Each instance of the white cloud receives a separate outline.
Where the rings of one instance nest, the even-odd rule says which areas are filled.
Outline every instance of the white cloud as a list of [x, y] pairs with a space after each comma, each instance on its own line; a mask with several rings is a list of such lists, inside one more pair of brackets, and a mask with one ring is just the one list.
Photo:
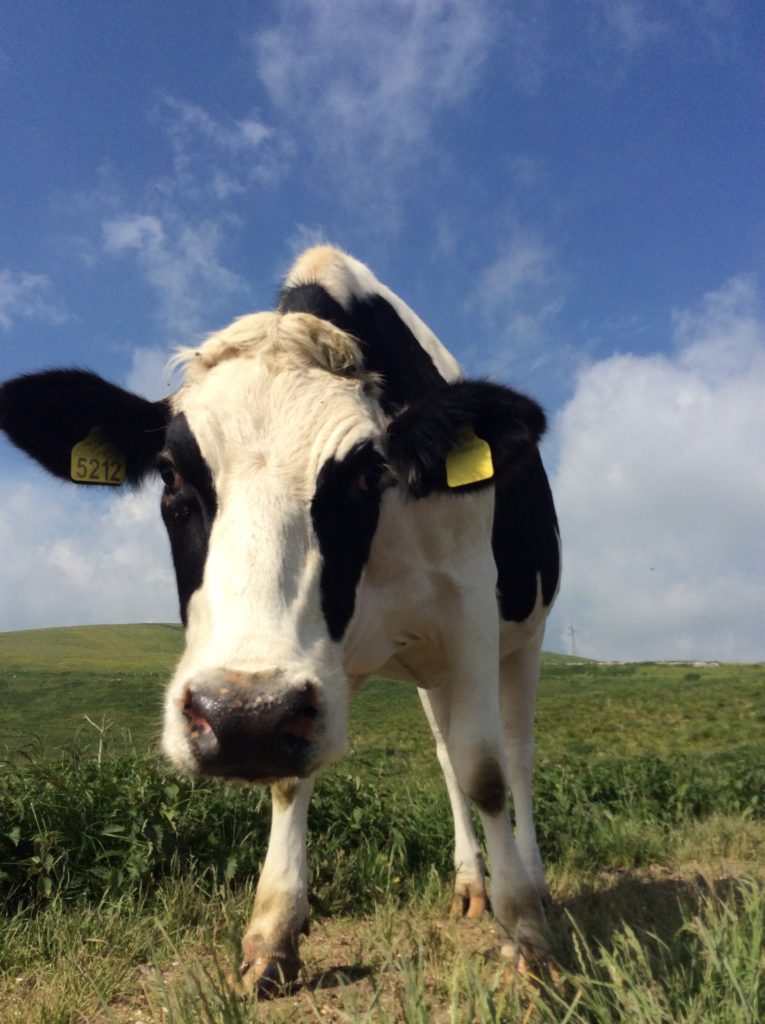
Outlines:
[[470, 373], [513, 381], [527, 387], [543, 378], [548, 386], [556, 379], [572, 372], [579, 357], [564, 342], [553, 347], [549, 342], [557, 319], [564, 306], [566, 285], [554, 248], [537, 232], [519, 229], [507, 239], [496, 257], [478, 274], [476, 287], [468, 303], [468, 308], [478, 310], [486, 329], [477, 332], [479, 339], [462, 351], [465, 364]]
[[518, 307], [530, 292], [536, 293], [550, 284], [552, 273], [551, 269], [554, 259], [554, 251], [538, 234], [520, 232], [507, 242], [499, 256], [481, 272], [474, 296], [485, 316], [517, 315]]
[[278, 181], [285, 171], [290, 149], [283, 137], [253, 113], [242, 119], [218, 119], [202, 107], [165, 94], [152, 115], [165, 129], [173, 150], [174, 180], [164, 185], [165, 189], [186, 199], [201, 196], [209, 199], [209, 192], [218, 200], [224, 202], [234, 196], [242, 195], [253, 185], [269, 185]]
[[674, 4], [662, 0], [589, 0], [591, 30], [606, 43], [628, 57], [639, 56], [658, 44], [669, 44], [675, 54], [682, 54], [694, 60], [707, 59], [710, 55], [717, 60], [735, 59], [739, 57], [739, 38], [743, 28], [743, 23], [735, 0], [675, 0]]
[[636, 51], [645, 45], [667, 35], [670, 29], [658, 12], [652, 10], [650, 5], [643, 0], [595, 0], [594, 6], [621, 48], [630, 53]]
[[561, 413], [557, 424], [559, 455], [553, 482], [563, 533], [565, 574], [564, 590], [548, 636], [551, 643], [565, 647], [564, 629], [572, 622], [579, 633], [579, 654], [615, 659], [694, 658], [756, 660], [765, 658], [765, 546], [762, 541], [765, 500], [765, 325], [754, 280], [738, 277], [704, 299], [697, 309], [676, 314], [674, 321], [675, 352], [669, 356], [616, 355], [588, 367], [579, 375], [575, 395]]
[[0, 548], [3, 552], [3, 586], [0, 590], [0, 630], [19, 629], [49, 626], [140, 621], [178, 621], [177, 600], [169, 549], [159, 515], [159, 499], [156, 485], [137, 493], [99, 493], [41, 477], [35, 480], [6, 478], [0, 481]]
[[164, 349], [151, 347], [136, 347], [132, 352], [131, 367], [128, 373], [125, 385], [127, 389], [155, 401], [166, 397], [179, 387], [178, 370], [168, 365], [173, 352]]
[[51, 282], [46, 275], [3, 269], [0, 273], [0, 329], [7, 331], [11, 329], [16, 321], [22, 319], [41, 320], [52, 324], [66, 322], [67, 316], [51, 297]]
[[207, 219], [191, 225], [168, 212], [164, 218], [147, 214], [126, 215], [109, 219], [102, 224], [103, 249], [112, 256], [133, 255], [144, 278], [156, 293], [160, 321], [174, 341], [189, 341], [202, 329], [209, 326], [210, 316], [223, 300], [238, 292], [246, 296], [247, 286], [241, 278], [223, 265], [220, 257], [223, 224]]
[[190, 139], [202, 137], [206, 138], [221, 149], [236, 153], [250, 152], [259, 148], [272, 135], [272, 131], [254, 116], [225, 124], [217, 120], [208, 112], [200, 106], [182, 101], [167, 95], [162, 102], [169, 112], [174, 115], [170, 127], [171, 133], [185, 149]]
[[321, 4], [305, 0], [288, 0], [280, 6], [280, 24], [255, 35], [252, 41], [258, 73], [275, 107], [320, 158], [324, 171], [357, 195], [365, 189], [383, 188], [386, 178], [419, 159], [431, 141], [435, 116], [466, 98], [474, 84], [493, 38], [488, 0], [461, 3], [456, 0], [404, 0], [384, 5], [371, 0], [339, 0]]

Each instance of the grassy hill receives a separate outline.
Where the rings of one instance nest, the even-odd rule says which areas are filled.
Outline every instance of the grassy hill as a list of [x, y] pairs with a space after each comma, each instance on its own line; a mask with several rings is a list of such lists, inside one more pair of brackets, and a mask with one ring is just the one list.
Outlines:
[[[704, 667], [655, 663], [620, 665], [602, 664], [557, 654], [545, 654], [537, 717], [538, 748], [540, 760], [578, 757], [598, 758], [646, 753], [719, 752], [759, 743], [765, 722], [765, 665], [724, 665]], [[13, 753], [27, 748], [50, 754], [76, 741], [96, 745], [100, 735], [84, 716], [104, 728], [111, 747], [123, 746], [127, 737], [138, 748], [155, 746], [161, 727], [161, 708], [165, 685], [183, 648], [183, 632], [179, 625], [140, 624], [44, 629], [0, 634], [0, 696], [4, 711], [0, 724], [0, 747]], [[434, 772], [433, 744], [413, 686], [372, 679], [352, 704], [350, 738], [351, 752], [363, 761], [384, 756], [388, 772], [412, 769]]]
[[75, 742], [98, 743], [98, 731], [86, 721], [85, 715], [105, 729], [112, 742], [124, 745], [129, 733], [136, 745], [147, 746], [158, 737], [164, 686], [183, 648], [183, 632], [181, 626], [160, 624], [135, 624], [56, 628], [0, 633], [0, 698], [5, 709], [0, 726], [0, 747], [13, 753], [25, 749], [49, 754]]
[[131, 624], [127, 625], [103, 625], [39, 629], [0, 633], [0, 668], [4, 671], [42, 671], [93, 673], [119, 672], [138, 673], [156, 671], [168, 672], [183, 650], [183, 628], [176, 624]]

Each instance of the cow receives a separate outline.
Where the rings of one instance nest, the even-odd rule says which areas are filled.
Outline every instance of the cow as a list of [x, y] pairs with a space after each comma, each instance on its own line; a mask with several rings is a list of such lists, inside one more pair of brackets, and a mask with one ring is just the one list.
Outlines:
[[[298, 978], [300, 937], [308, 924], [306, 837], [308, 808], [317, 772], [345, 751], [349, 699], [372, 673], [415, 685], [434, 738], [455, 822], [453, 911], [474, 917], [489, 909], [485, 867], [471, 817], [471, 804], [482, 822], [491, 872], [491, 909], [498, 925], [501, 954], [514, 963], [545, 961], [549, 953], [543, 907], [547, 892], [532, 812], [533, 724], [544, 626], [558, 588], [560, 559], [558, 521], [537, 445], [547, 425], [539, 404], [515, 390], [490, 381], [465, 379], [455, 359], [417, 315], [361, 262], [327, 244], [304, 251], [289, 271], [274, 310], [246, 315], [175, 357], [183, 379], [174, 395], [151, 402], [84, 370], [50, 370], [13, 379], [0, 389], [0, 425], [12, 442], [57, 476], [80, 483], [137, 485], [154, 473], [164, 482], [160, 511], [170, 540], [186, 646], [166, 691], [162, 748], [178, 770], [271, 786], [271, 832], [250, 922], [242, 941], [241, 986], [268, 995]], [[515, 832], [508, 808], [508, 785], [514, 801]]]

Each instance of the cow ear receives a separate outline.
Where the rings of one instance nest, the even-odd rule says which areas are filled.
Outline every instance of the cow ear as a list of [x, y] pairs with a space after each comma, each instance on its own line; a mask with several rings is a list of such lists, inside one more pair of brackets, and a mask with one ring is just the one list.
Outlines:
[[[153, 467], [156, 455], [163, 446], [166, 426], [170, 412], [167, 400], [152, 402], [122, 389], [87, 371], [75, 370], [53, 370], [12, 379], [0, 387], [0, 427], [14, 444], [37, 461], [51, 473], [63, 479], [86, 483], [121, 483], [138, 484]], [[105, 454], [111, 461], [98, 468], [91, 457]], [[77, 454], [86, 461], [79, 463], [81, 473], [77, 468]]]
[[411, 405], [392, 421], [388, 429], [388, 456], [392, 468], [406, 484], [413, 496], [422, 497], [434, 491], [454, 492], [476, 489], [505, 478], [532, 453], [546, 428], [545, 416], [540, 406], [530, 398], [503, 386], [484, 381], [460, 381], [453, 384], [446, 384]]

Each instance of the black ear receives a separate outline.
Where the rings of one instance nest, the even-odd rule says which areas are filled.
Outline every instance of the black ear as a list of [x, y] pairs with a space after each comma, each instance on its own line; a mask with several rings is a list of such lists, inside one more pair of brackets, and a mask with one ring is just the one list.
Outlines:
[[13, 379], [0, 386], [0, 427], [14, 444], [35, 459], [52, 474], [70, 481], [72, 448], [95, 430], [124, 461], [124, 480], [137, 485], [153, 466], [156, 455], [162, 448], [169, 415], [168, 401], [152, 402], [124, 390], [87, 371], [75, 370], [50, 370]]
[[[407, 484], [412, 494], [421, 497], [433, 491], [460, 491], [474, 489], [502, 479], [510, 473], [532, 453], [546, 428], [546, 419], [541, 407], [531, 399], [506, 387], [485, 381], [462, 381], [452, 384], [446, 384], [411, 405], [391, 422], [388, 431], [388, 454], [392, 468]], [[489, 445], [494, 472], [464, 485], [450, 486], [447, 477], [447, 455], [464, 445], [468, 431]]]

